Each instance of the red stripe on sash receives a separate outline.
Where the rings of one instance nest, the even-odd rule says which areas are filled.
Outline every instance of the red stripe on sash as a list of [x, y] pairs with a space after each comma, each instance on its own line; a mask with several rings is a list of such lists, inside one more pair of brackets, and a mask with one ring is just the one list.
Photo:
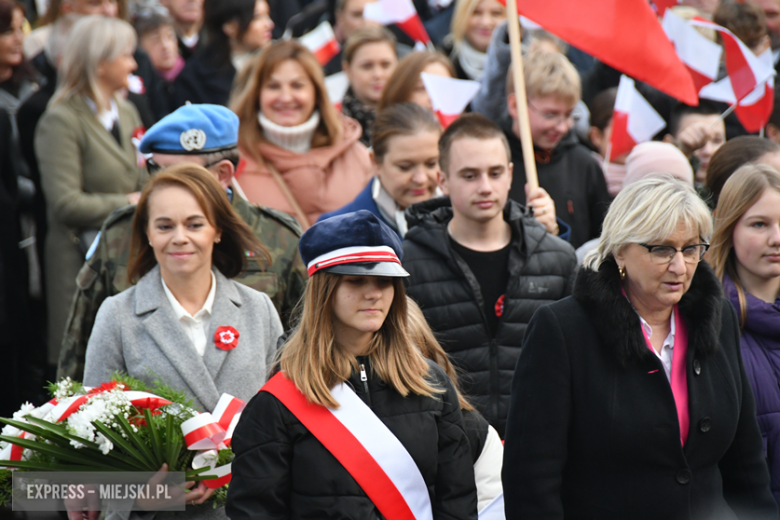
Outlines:
[[260, 389], [273, 395], [293, 413], [296, 417], [346, 469], [368, 496], [383, 516], [388, 520], [417, 520], [401, 494], [385, 472], [352, 433], [324, 406], [312, 404], [282, 372], [278, 372]]

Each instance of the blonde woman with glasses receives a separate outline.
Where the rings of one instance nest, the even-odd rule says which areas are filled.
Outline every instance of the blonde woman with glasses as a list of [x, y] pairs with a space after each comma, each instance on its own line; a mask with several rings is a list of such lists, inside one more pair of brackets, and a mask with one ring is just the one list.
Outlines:
[[623, 188], [607, 213], [598, 247], [588, 255], [576, 279], [572, 296], [539, 309], [528, 326], [513, 382], [512, 397], [506, 433], [503, 478], [507, 518], [542, 519], [556, 518], [707, 519], [722, 518], [777, 519], [777, 506], [771, 494], [752, 390], [740, 357], [738, 320], [732, 306], [723, 298], [719, 280], [703, 259], [713, 227], [708, 209], [690, 185], [666, 175], [647, 178]]
[[49, 328], [49, 362], [56, 364], [71, 300], [76, 289], [76, 278], [87, 251], [103, 222], [113, 210], [137, 202], [147, 177], [139, 162], [133, 139], [142, 129], [141, 119], [135, 107], [124, 99], [122, 93], [128, 86], [129, 74], [137, 68], [133, 55], [136, 45], [135, 30], [127, 23], [117, 19], [95, 15], [85, 17], [77, 22], [63, 52], [60, 70], [60, 84], [36, 129], [35, 145], [49, 224], [45, 247], [46, 262], [45, 275]]

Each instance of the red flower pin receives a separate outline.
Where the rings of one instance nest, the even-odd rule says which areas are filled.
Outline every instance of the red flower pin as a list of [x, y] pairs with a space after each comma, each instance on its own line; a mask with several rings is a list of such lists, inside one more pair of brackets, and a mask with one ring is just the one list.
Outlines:
[[216, 329], [214, 339], [216, 346], [221, 349], [227, 351], [236, 348], [238, 344], [239, 332], [234, 328], [230, 326], [221, 326]]

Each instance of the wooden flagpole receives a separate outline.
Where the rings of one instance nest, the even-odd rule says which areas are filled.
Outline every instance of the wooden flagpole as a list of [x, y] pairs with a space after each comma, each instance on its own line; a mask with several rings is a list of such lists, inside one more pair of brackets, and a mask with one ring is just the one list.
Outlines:
[[539, 187], [535, 158], [529, 120], [526, 87], [524, 80], [523, 64], [520, 43], [520, 29], [519, 16], [517, 8], [517, 0], [506, 0], [508, 27], [514, 85], [516, 99], [518, 123], [527, 183], [531, 189]]

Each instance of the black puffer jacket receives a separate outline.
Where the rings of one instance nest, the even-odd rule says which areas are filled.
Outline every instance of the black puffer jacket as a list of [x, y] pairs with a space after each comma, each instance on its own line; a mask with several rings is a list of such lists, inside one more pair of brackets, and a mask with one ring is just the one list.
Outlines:
[[[232, 447], [235, 454], [226, 508], [227, 515], [232, 519], [289, 519], [378, 520], [383, 518], [372, 502], [348, 472], [277, 398], [266, 392], [260, 392], [247, 404], [232, 438]], [[456, 394], [450, 380], [438, 366], [429, 361], [431, 381], [446, 392], [434, 398], [415, 395], [404, 398], [367, 368], [368, 380], [364, 386], [357, 371], [346, 381], [406, 448], [416, 463], [428, 487], [435, 520], [477, 520], [477, 501], [471, 455]], [[358, 358], [358, 362], [368, 365], [368, 358]]]
[[463, 259], [452, 250], [446, 227], [453, 215], [448, 198], [438, 198], [410, 207], [406, 213], [409, 231], [405, 237], [403, 266], [411, 274], [408, 293], [420, 306], [429, 324], [454, 363], [465, 372], [460, 381], [465, 394], [503, 438], [509, 405], [512, 379], [526, 327], [537, 308], [571, 294], [577, 258], [570, 244], [550, 234], [530, 216], [525, 217], [523, 207], [509, 200], [504, 212], [504, 218], [512, 226], [513, 242], [509, 260], [509, 279], [504, 304], [504, 311], [494, 338], [489, 334], [480, 287], [476, 278]]

